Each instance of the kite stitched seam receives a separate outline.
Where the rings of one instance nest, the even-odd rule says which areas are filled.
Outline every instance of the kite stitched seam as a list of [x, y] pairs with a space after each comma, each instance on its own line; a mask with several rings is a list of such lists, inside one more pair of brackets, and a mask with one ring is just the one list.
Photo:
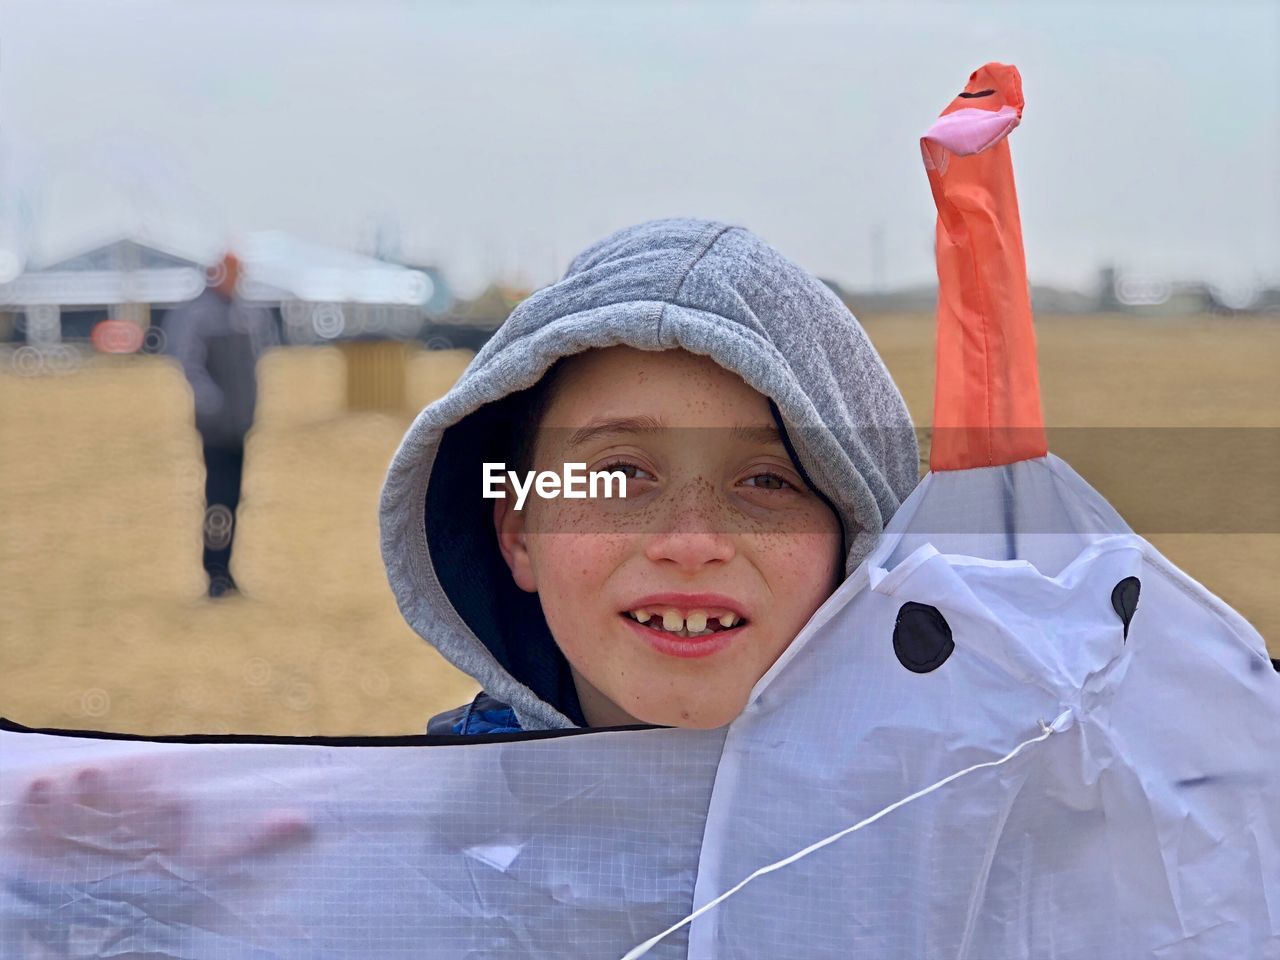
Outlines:
[[[991, 433], [993, 420], [990, 359], [990, 346], [988, 332], [988, 317], [981, 290], [981, 284], [976, 282], [979, 271], [975, 249], [971, 243], [969, 249], [975, 283], [975, 293], [977, 297], [983, 342], [983, 353], [982, 358], [984, 366], [983, 384], [987, 411], [987, 417], [985, 437], [988, 467], [994, 462]], [[970, 225], [962, 218], [967, 232], [973, 234]]]

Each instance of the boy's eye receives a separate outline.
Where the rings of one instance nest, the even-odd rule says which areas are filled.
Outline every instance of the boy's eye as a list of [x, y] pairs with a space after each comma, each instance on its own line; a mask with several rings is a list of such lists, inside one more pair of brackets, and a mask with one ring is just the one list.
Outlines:
[[636, 464], [625, 461], [615, 461], [598, 468], [601, 472], [611, 472], [616, 471], [621, 472], [630, 480], [643, 479], [637, 475], [637, 473], [645, 475], [644, 479], [654, 479], [652, 475]]
[[[765, 472], [748, 477], [745, 482], [762, 489], [769, 490], [781, 490], [787, 488], [794, 489], [793, 485], [779, 475], [774, 473]], [[752, 484], [751, 481], [758, 481]]]

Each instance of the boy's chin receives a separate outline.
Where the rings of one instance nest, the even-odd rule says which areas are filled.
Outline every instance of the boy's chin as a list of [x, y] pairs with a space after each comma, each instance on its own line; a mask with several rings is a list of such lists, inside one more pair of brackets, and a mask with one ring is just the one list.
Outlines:
[[745, 700], [720, 703], [709, 703], [703, 699], [696, 703], [684, 704], [667, 703], [654, 706], [652, 710], [643, 710], [645, 716], [637, 718], [643, 722], [657, 725], [689, 729], [716, 729], [727, 725], [737, 718], [745, 707]]

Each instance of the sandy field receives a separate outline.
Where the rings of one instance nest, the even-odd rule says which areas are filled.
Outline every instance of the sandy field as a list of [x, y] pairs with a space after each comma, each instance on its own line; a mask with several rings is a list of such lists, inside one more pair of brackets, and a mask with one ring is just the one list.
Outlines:
[[[402, 621], [388, 586], [378, 550], [377, 504], [382, 475], [414, 412], [446, 390], [471, 356], [463, 351], [419, 352], [410, 359], [405, 410], [397, 414], [348, 411], [344, 357], [332, 347], [277, 349], [260, 362], [260, 415], [249, 441], [233, 565], [242, 595], [210, 602], [200, 561], [203, 473], [189, 390], [176, 365], [156, 357], [96, 357], [75, 372], [49, 376], [0, 375], [0, 714], [24, 724], [146, 733], [392, 734], [421, 732], [431, 714], [469, 699], [476, 685], [449, 666]], [[1037, 320], [1046, 418], [1068, 449], [1053, 448], [1102, 491], [1163, 553], [1250, 619], [1280, 657], [1280, 525], [1275, 506], [1280, 410], [1280, 322], [1248, 318], [1128, 319], [1047, 317]], [[906, 315], [865, 322], [920, 426], [932, 419], [932, 318]]]

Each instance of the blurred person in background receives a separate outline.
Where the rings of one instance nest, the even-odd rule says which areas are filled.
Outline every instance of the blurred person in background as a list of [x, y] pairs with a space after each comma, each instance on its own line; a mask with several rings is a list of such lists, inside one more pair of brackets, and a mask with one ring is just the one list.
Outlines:
[[272, 312], [268, 307], [248, 304], [236, 295], [243, 268], [235, 254], [227, 253], [212, 273], [208, 285], [198, 297], [169, 311], [162, 320], [166, 353], [178, 359], [194, 393], [195, 425], [202, 439], [206, 478], [206, 508], [203, 524], [203, 565], [209, 577], [208, 596], [215, 599], [238, 591], [230, 567], [236, 508], [239, 502], [244, 455], [244, 439], [252, 425], [256, 403], [256, 361], [266, 349], [281, 343]]

